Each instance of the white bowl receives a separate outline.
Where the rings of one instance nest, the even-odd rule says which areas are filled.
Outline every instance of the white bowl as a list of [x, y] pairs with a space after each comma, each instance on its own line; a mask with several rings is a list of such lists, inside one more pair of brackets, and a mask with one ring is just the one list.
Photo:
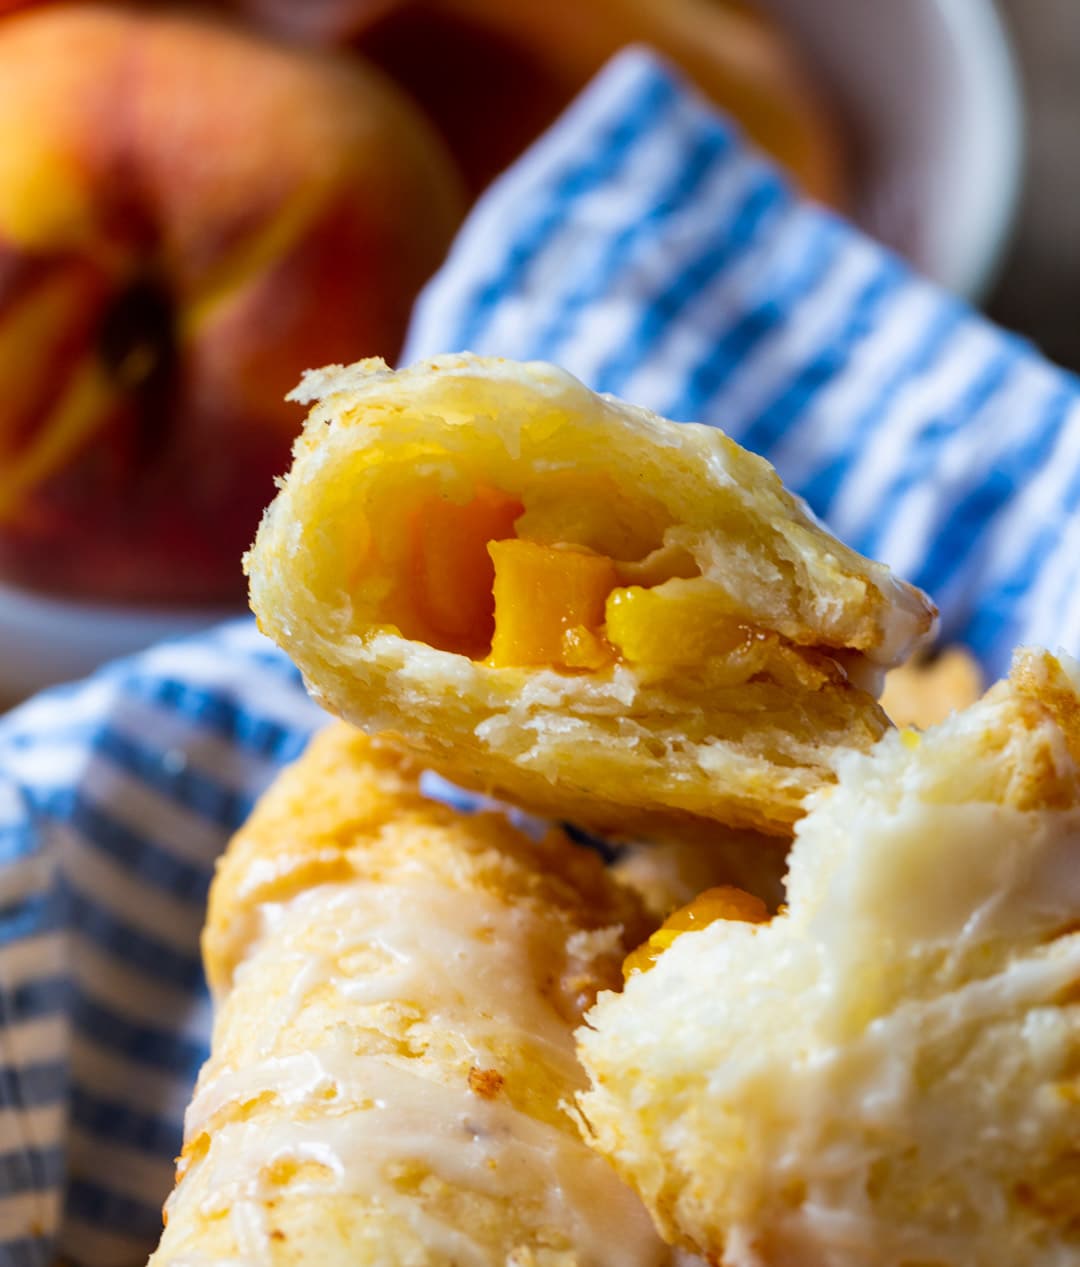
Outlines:
[[0, 705], [9, 705], [48, 685], [81, 677], [108, 659], [132, 653], [161, 640], [206, 628], [240, 612], [235, 608], [178, 609], [129, 607], [61, 600], [33, 595], [21, 590], [0, 586]]
[[907, 257], [920, 272], [965, 297], [976, 298], [985, 293], [999, 264], [1016, 208], [1021, 184], [1023, 113], [1018, 77], [1007, 37], [992, 0], [758, 0], [794, 35], [832, 93], [858, 144], [861, 176], [854, 218], [872, 234]]

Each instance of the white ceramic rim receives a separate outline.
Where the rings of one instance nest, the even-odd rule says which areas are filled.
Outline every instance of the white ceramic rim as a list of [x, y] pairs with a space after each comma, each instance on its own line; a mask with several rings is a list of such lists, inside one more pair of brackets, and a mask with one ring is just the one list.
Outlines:
[[968, 187], [977, 193], [966, 205], [962, 218], [957, 214], [953, 235], [953, 275], [942, 280], [959, 293], [974, 299], [984, 296], [995, 278], [1011, 234], [1019, 207], [1023, 180], [1025, 107], [1019, 72], [1007, 32], [994, 0], [938, 0], [938, 6], [953, 34], [954, 48], [962, 54], [962, 67], [972, 102], [972, 113], [980, 128], [972, 140], [974, 176]]
[[[1020, 200], [1024, 155], [1024, 107], [1021, 83], [1009, 37], [994, 0], [758, 0], [791, 34], [852, 125], [877, 149], [882, 185], [872, 173], [851, 218], [868, 233], [903, 251], [916, 270], [954, 292], [976, 301], [987, 292], [1001, 263]], [[899, 41], [903, 57], [928, 53], [926, 65], [903, 65], [902, 80], [881, 93], [867, 87], [858, 51], [869, 46], [879, 60], [883, 41], [899, 30], [912, 38]], [[911, 198], [915, 229], [897, 242], [895, 225], [879, 223], [875, 200], [899, 193]], [[916, 111], [904, 120], [905, 92], [917, 92], [920, 72], [932, 75], [925, 85], [938, 109], [951, 112], [940, 124]], [[926, 149], [926, 172], [910, 169], [922, 146]]]
[[198, 631], [243, 613], [239, 607], [174, 608], [103, 604], [45, 597], [0, 584], [0, 703], [11, 703], [48, 685], [81, 677], [108, 660], [130, 654], [159, 641]]

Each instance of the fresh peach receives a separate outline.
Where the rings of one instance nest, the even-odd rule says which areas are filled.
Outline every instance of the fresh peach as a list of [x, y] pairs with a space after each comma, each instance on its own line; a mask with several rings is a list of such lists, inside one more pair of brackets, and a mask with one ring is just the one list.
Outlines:
[[632, 42], [650, 45], [681, 67], [707, 96], [734, 116], [753, 139], [789, 169], [806, 192], [826, 202], [842, 206], [847, 198], [847, 146], [824, 96], [785, 33], [772, 20], [741, 0], [307, 0], [230, 0], [237, 7], [292, 36], [321, 41], [350, 39], [414, 95], [445, 134], [474, 188], [480, 188], [542, 130], [617, 49]]
[[416, 109], [377, 72], [328, 54], [294, 51], [212, 21], [68, 4], [15, 15], [0, 22], [0, 574], [21, 586], [118, 600], [216, 602], [242, 594], [240, 559], [301, 420], [283, 396], [307, 366], [398, 352], [414, 294], [442, 257], [463, 205], [453, 164]]

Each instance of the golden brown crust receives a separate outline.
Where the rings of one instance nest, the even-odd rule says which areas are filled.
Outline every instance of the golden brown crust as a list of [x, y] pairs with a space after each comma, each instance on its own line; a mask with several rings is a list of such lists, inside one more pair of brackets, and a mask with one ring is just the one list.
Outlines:
[[1059, 730], [1075, 763], [1080, 767], [1080, 698], [1075, 681], [1066, 670], [1062, 660], [1043, 649], [1026, 649], [1019, 652], [1015, 659], [1010, 679], [1017, 692], [1035, 706], [1033, 712], [1028, 715], [1033, 726], [1038, 721], [1048, 721]]
[[453, 865], [453, 876], [479, 888], [512, 894], [549, 908], [574, 910], [587, 927], [622, 926], [631, 945], [646, 936], [650, 921], [635, 898], [610, 882], [596, 854], [572, 845], [563, 833], [553, 829], [542, 841], [529, 840], [500, 815], [487, 813], [468, 817], [420, 792], [421, 767], [413, 755], [386, 735], [373, 739], [348, 724], [333, 722], [313, 738], [302, 760], [283, 771], [264, 795], [219, 862], [211, 890], [202, 946], [208, 979], [214, 992], [223, 993], [258, 932], [258, 913], [266, 904], [282, 903], [313, 886], [359, 878], [375, 881], [389, 880], [425, 861], [400, 845], [411, 838], [422, 849], [427, 840], [427, 863], [434, 872], [443, 856]]

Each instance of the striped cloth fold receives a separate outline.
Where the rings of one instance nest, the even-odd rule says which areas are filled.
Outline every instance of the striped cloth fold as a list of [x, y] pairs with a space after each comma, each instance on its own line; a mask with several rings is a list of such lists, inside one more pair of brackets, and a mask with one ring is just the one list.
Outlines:
[[[464, 349], [559, 361], [590, 383], [680, 419], [711, 422], [766, 455], [843, 537], [932, 591], [942, 607], [945, 636], [966, 641], [996, 673], [1020, 639], [1080, 650], [1080, 517], [1080, 415], [1076, 382], [927, 283], [833, 216], [796, 198], [779, 176], [651, 55], [631, 50], [614, 61], [569, 112], [479, 203], [416, 311], [406, 358]], [[52, 690], [0, 722], [0, 1261], [7, 1267], [44, 1267], [60, 1255], [83, 1267], [129, 1267], [155, 1244], [191, 1086], [205, 1052], [210, 1019], [197, 948], [212, 863], [265, 785], [322, 721], [291, 666], [243, 620], [107, 667], [86, 683]]]
[[477, 206], [415, 314], [405, 359], [463, 350], [556, 361], [590, 384], [679, 420], [711, 423], [774, 462], [783, 477], [841, 537], [928, 590], [943, 609], [943, 638], [967, 642], [993, 674], [1002, 673], [1019, 641], [1080, 648], [1080, 382], [1041, 359], [1025, 342], [996, 328], [828, 212], [797, 197], [772, 167], [649, 54], [632, 50], [618, 57], [527, 157], [500, 180]]

